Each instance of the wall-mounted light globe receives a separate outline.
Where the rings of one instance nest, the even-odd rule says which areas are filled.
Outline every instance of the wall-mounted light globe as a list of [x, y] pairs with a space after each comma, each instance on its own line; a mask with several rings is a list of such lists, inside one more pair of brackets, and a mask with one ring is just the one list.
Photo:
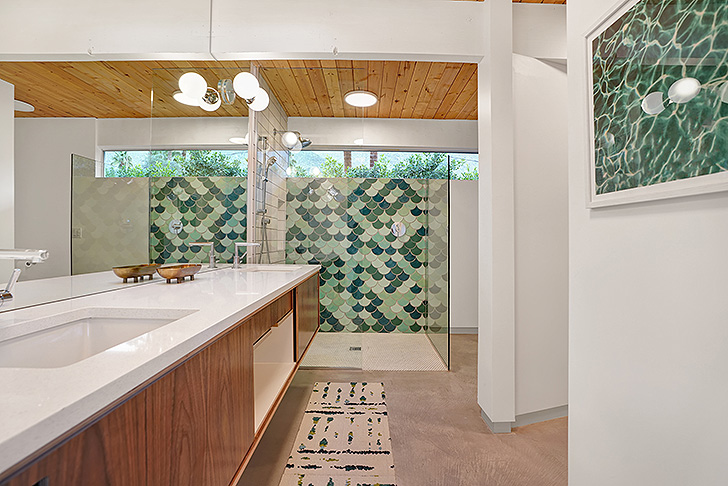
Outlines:
[[270, 99], [268, 93], [264, 89], [259, 87], [254, 95], [254, 99], [248, 106], [251, 110], [256, 111], [262, 111], [268, 107]]
[[303, 146], [303, 145], [300, 140], [297, 140], [293, 147], [292, 147], [289, 149], [292, 154], [294, 154], [298, 153], [302, 150]]
[[641, 106], [644, 112], [649, 115], [657, 115], [664, 111], [665, 107], [663, 98], [663, 94], [660, 92], [654, 92], [647, 95], [643, 100]]
[[701, 84], [696, 78], [683, 78], [673, 83], [668, 92], [668, 97], [675, 103], [681, 104], [689, 102], [697, 96], [701, 89]]
[[221, 105], [221, 98], [218, 92], [213, 88], [208, 88], [204, 96], [200, 98], [200, 106], [204, 111], [212, 112], [218, 109]]
[[173, 94], [173, 98], [178, 102], [190, 106], [195, 106], [199, 107], [200, 103], [198, 99], [189, 97], [181, 91], [175, 91]]
[[344, 98], [345, 102], [351, 106], [360, 107], [367, 107], [372, 106], [377, 103], [378, 100], [376, 95], [372, 92], [359, 90], [347, 92]]
[[233, 80], [233, 88], [237, 95], [247, 100], [253, 98], [259, 88], [259, 83], [256, 77], [252, 74], [248, 72], [242, 72], [237, 74]]
[[299, 141], [299, 135], [292, 131], [282, 132], [281, 139], [283, 144], [286, 148], [290, 149], [294, 147]]
[[199, 74], [194, 72], [189, 72], [182, 75], [179, 80], [178, 84], [181, 91], [190, 98], [199, 99], [205, 95], [207, 88], [207, 83], [203, 77]]

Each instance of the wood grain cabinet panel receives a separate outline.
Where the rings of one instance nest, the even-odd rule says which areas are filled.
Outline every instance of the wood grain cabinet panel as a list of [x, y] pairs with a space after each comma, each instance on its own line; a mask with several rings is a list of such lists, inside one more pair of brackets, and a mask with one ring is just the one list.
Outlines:
[[2, 483], [2, 486], [34, 486], [47, 477], [49, 486], [76, 486], [80, 485], [115, 486], [142, 485], [146, 484], [145, 404], [145, 392], [143, 391], [122, 404], [111, 413], [101, 418], [100, 420], [35, 462], [15, 477]]
[[32, 462], [10, 478], [0, 482], [0, 486], [35, 486], [48, 477], [48, 486], [226, 486], [240, 474], [251, 454], [255, 436], [254, 360], [253, 343], [293, 310], [295, 297], [297, 348], [293, 349], [298, 360], [318, 328], [318, 274], [269, 304], [249, 318], [233, 327], [163, 374], [141, 391], [104, 415], [94, 423]]
[[148, 486], [188, 485], [193, 486], [217, 486], [229, 484], [253, 440], [252, 362], [248, 358], [249, 352], [245, 352], [245, 332], [239, 326], [170, 372], [150, 387], [147, 404], [148, 462]]
[[319, 327], [320, 322], [319, 309], [319, 275], [316, 274], [302, 283], [295, 289], [296, 321], [296, 362], [300, 359]]

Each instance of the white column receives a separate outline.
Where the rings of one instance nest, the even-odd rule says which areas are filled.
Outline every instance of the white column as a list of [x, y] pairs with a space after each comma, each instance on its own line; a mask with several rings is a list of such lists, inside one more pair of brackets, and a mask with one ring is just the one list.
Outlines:
[[[15, 184], [14, 167], [14, 86], [0, 79], [0, 248], [14, 248], [15, 244], [14, 215]], [[4, 281], [8, 278], [13, 267], [13, 261], [0, 260], [0, 288], [4, 288]]]
[[479, 299], [478, 400], [484, 419], [494, 432], [509, 432], [511, 424], [515, 419], [514, 282], [515, 257], [514, 226], [513, 88], [512, 83], [512, 0], [488, 0], [485, 4], [485, 56], [478, 69], [479, 141], [480, 174], [479, 187]]

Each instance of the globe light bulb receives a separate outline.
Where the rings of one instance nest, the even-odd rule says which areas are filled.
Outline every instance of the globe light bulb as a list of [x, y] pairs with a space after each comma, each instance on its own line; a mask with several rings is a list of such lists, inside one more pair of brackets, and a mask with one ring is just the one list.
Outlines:
[[199, 106], [200, 102], [195, 98], [188, 97], [186, 94], [181, 91], [175, 91], [173, 94], [173, 98], [178, 102], [190, 106]]
[[282, 143], [289, 149], [293, 148], [299, 140], [298, 136], [295, 132], [287, 131], [282, 134]]
[[236, 94], [242, 98], [248, 100], [255, 97], [256, 93], [259, 88], [259, 83], [256, 77], [252, 74], [248, 72], [242, 72], [237, 74], [233, 80], [233, 88]]
[[181, 76], [178, 83], [180, 90], [188, 97], [194, 99], [198, 99], [204, 96], [207, 90], [207, 84], [204, 78], [200, 74], [193, 72], [188, 72]]
[[251, 110], [256, 111], [262, 111], [268, 107], [270, 99], [268, 93], [263, 89], [259, 87], [256, 92], [254, 98], [253, 102], [248, 105]]

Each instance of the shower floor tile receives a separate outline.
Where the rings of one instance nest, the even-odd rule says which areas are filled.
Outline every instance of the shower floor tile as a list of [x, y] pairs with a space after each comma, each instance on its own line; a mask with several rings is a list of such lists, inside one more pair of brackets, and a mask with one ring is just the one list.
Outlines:
[[[301, 366], [305, 367], [348, 368], [383, 371], [446, 371], [446, 367], [428, 338], [425, 334], [383, 333], [328, 333], [318, 332]], [[358, 347], [362, 350], [351, 350]]]

